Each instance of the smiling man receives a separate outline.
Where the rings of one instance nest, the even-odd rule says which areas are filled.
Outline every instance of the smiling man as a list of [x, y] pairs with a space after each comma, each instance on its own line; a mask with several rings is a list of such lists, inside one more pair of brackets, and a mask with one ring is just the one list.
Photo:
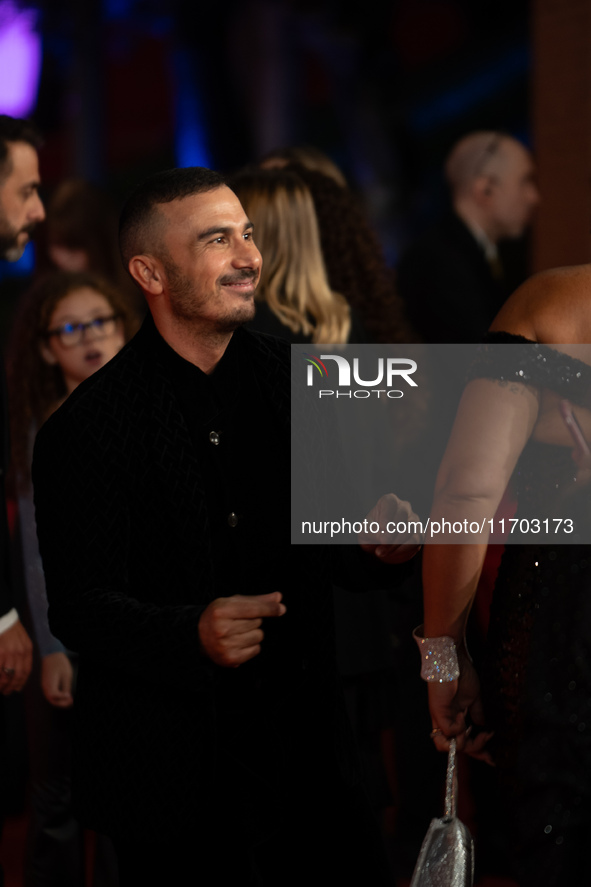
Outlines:
[[[33, 466], [40, 545], [45, 567], [51, 631], [80, 656], [76, 717], [74, 796], [83, 822], [112, 836], [118, 852], [122, 885], [179, 883], [266, 885], [344, 882], [348, 876], [365, 885], [390, 884], [384, 853], [362, 789], [336, 676], [333, 639], [331, 550], [290, 545], [290, 359], [288, 343], [242, 329], [254, 313], [254, 295], [262, 264], [250, 222], [236, 196], [215, 172], [196, 167], [159, 173], [141, 185], [126, 203], [119, 228], [123, 261], [145, 295], [151, 313], [140, 332], [109, 364], [80, 386], [40, 430]], [[370, 556], [354, 548], [342, 569], [350, 581], [366, 573]]]
[[40, 142], [39, 134], [28, 121], [13, 118], [0, 114], [0, 258], [13, 262], [20, 258], [36, 225], [44, 219], [45, 213], [38, 191], [40, 183], [37, 152]]
[[[233, 332], [254, 316], [254, 294], [260, 274], [261, 256], [254, 243], [252, 227], [234, 193], [224, 184], [215, 188], [158, 205], [156, 217], [151, 219], [151, 232], [144, 242], [133, 221], [122, 223], [122, 246], [125, 262], [132, 276], [145, 293], [157, 328], [166, 341], [174, 341], [175, 350], [188, 360], [196, 363], [206, 373], [210, 373], [222, 356]], [[148, 243], [138, 254], [141, 243]]]

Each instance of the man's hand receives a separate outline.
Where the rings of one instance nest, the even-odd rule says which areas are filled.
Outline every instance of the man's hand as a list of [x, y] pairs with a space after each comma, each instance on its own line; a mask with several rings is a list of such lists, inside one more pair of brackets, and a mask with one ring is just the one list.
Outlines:
[[399, 499], [395, 494], [388, 494], [381, 497], [366, 517], [368, 527], [372, 524], [380, 526], [376, 533], [360, 534], [359, 543], [364, 551], [374, 553], [381, 561], [391, 564], [401, 563], [411, 558], [420, 550], [422, 543], [420, 532], [420, 518], [413, 511], [409, 502]]
[[286, 607], [281, 602], [282, 595], [279, 591], [269, 594], [248, 596], [240, 595], [216, 599], [207, 606], [199, 619], [199, 634], [202, 650], [216, 664], [227, 667], [236, 667], [257, 655], [264, 636], [261, 626], [263, 618], [282, 616], [286, 611]]
[[44, 695], [48, 702], [56, 707], [67, 708], [73, 704], [72, 688], [73, 676], [73, 668], [67, 655], [61, 651], [43, 656], [41, 667], [41, 687]]
[[438, 731], [433, 737], [434, 744], [439, 751], [449, 751], [449, 738], [456, 737], [458, 751], [464, 751], [471, 756], [493, 765], [489, 751], [485, 747], [493, 733], [482, 731], [472, 739], [471, 728], [467, 728], [466, 719], [468, 712], [473, 723], [478, 726], [484, 726], [484, 716], [480, 699], [480, 683], [476, 672], [469, 658], [462, 656], [460, 660], [461, 675], [458, 680], [450, 682], [432, 682], [428, 683], [429, 705], [433, 727]]
[[13, 692], [21, 690], [26, 682], [32, 667], [32, 644], [26, 631], [19, 620], [12, 627], [0, 634], [0, 694], [9, 695]]

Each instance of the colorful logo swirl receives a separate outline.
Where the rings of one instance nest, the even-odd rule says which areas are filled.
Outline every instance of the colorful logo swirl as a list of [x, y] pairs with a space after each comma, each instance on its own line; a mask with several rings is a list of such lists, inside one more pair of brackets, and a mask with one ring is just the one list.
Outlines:
[[311, 354], [305, 353], [305, 360], [319, 371], [321, 377], [328, 376], [328, 373], [325, 364], [321, 361], [319, 357]]

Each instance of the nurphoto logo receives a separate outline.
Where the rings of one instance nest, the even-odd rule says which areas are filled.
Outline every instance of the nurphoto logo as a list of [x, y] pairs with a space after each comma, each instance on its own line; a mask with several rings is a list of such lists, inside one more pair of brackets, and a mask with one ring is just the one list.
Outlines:
[[[377, 368], [374, 367], [375, 378], [361, 379], [360, 358], [353, 358], [352, 363], [342, 355], [332, 354], [324, 354], [317, 356], [305, 353], [307, 365], [307, 387], [313, 387], [316, 378], [315, 369], [323, 381], [329, 374], [324, 361], [335, 361], [338, 371], [336, 389], [318, 389], [318, 397], [341, 397], [365, 399], [375, 396], [379, 398], [383, 395], [392, 399], [398, 399], [404, 396], [404, 391], [393, 387], [395, 383], [405, 382], [408, 386], [418, 387], [416, 382], [410, 377], [417, 371], [417, 362], [408, 358], [377, 358]], [[353, 377], [353, 383], [361, 387], [352, 387], [351, 377]], [[387, 386], [383, 388], [378, 388], [383, 384]], [[334, 367], [331, 368], [334, 376]], [[350, 389], [346, 391], [337, 389]]]

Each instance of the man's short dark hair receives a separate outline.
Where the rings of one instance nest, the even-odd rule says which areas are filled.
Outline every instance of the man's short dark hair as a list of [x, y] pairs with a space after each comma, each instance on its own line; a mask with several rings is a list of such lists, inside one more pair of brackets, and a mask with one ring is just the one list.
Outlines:
[[11, 117], [7, 115], [0, 115], [0, 181], [8, 176], [12, 170], [12, 166], [9, 157], [9, 143], [23, 142], [28, 144], [37, 151], [41, 145], [42, 141], [40, 133], [30, 121]]
[[119, 225], [119, 242], [122, 259], [126, 269], [131, 258], [149, 248], [150, 236], [155, 217], [155, 210], [157, 206], [200, 193], [214, 190], [227, 184], [224, 177], [217, 172], [201, 167], [188, 167], [172, 169], [160, 172], [143, 181], [132, 193], [123, 207]]

